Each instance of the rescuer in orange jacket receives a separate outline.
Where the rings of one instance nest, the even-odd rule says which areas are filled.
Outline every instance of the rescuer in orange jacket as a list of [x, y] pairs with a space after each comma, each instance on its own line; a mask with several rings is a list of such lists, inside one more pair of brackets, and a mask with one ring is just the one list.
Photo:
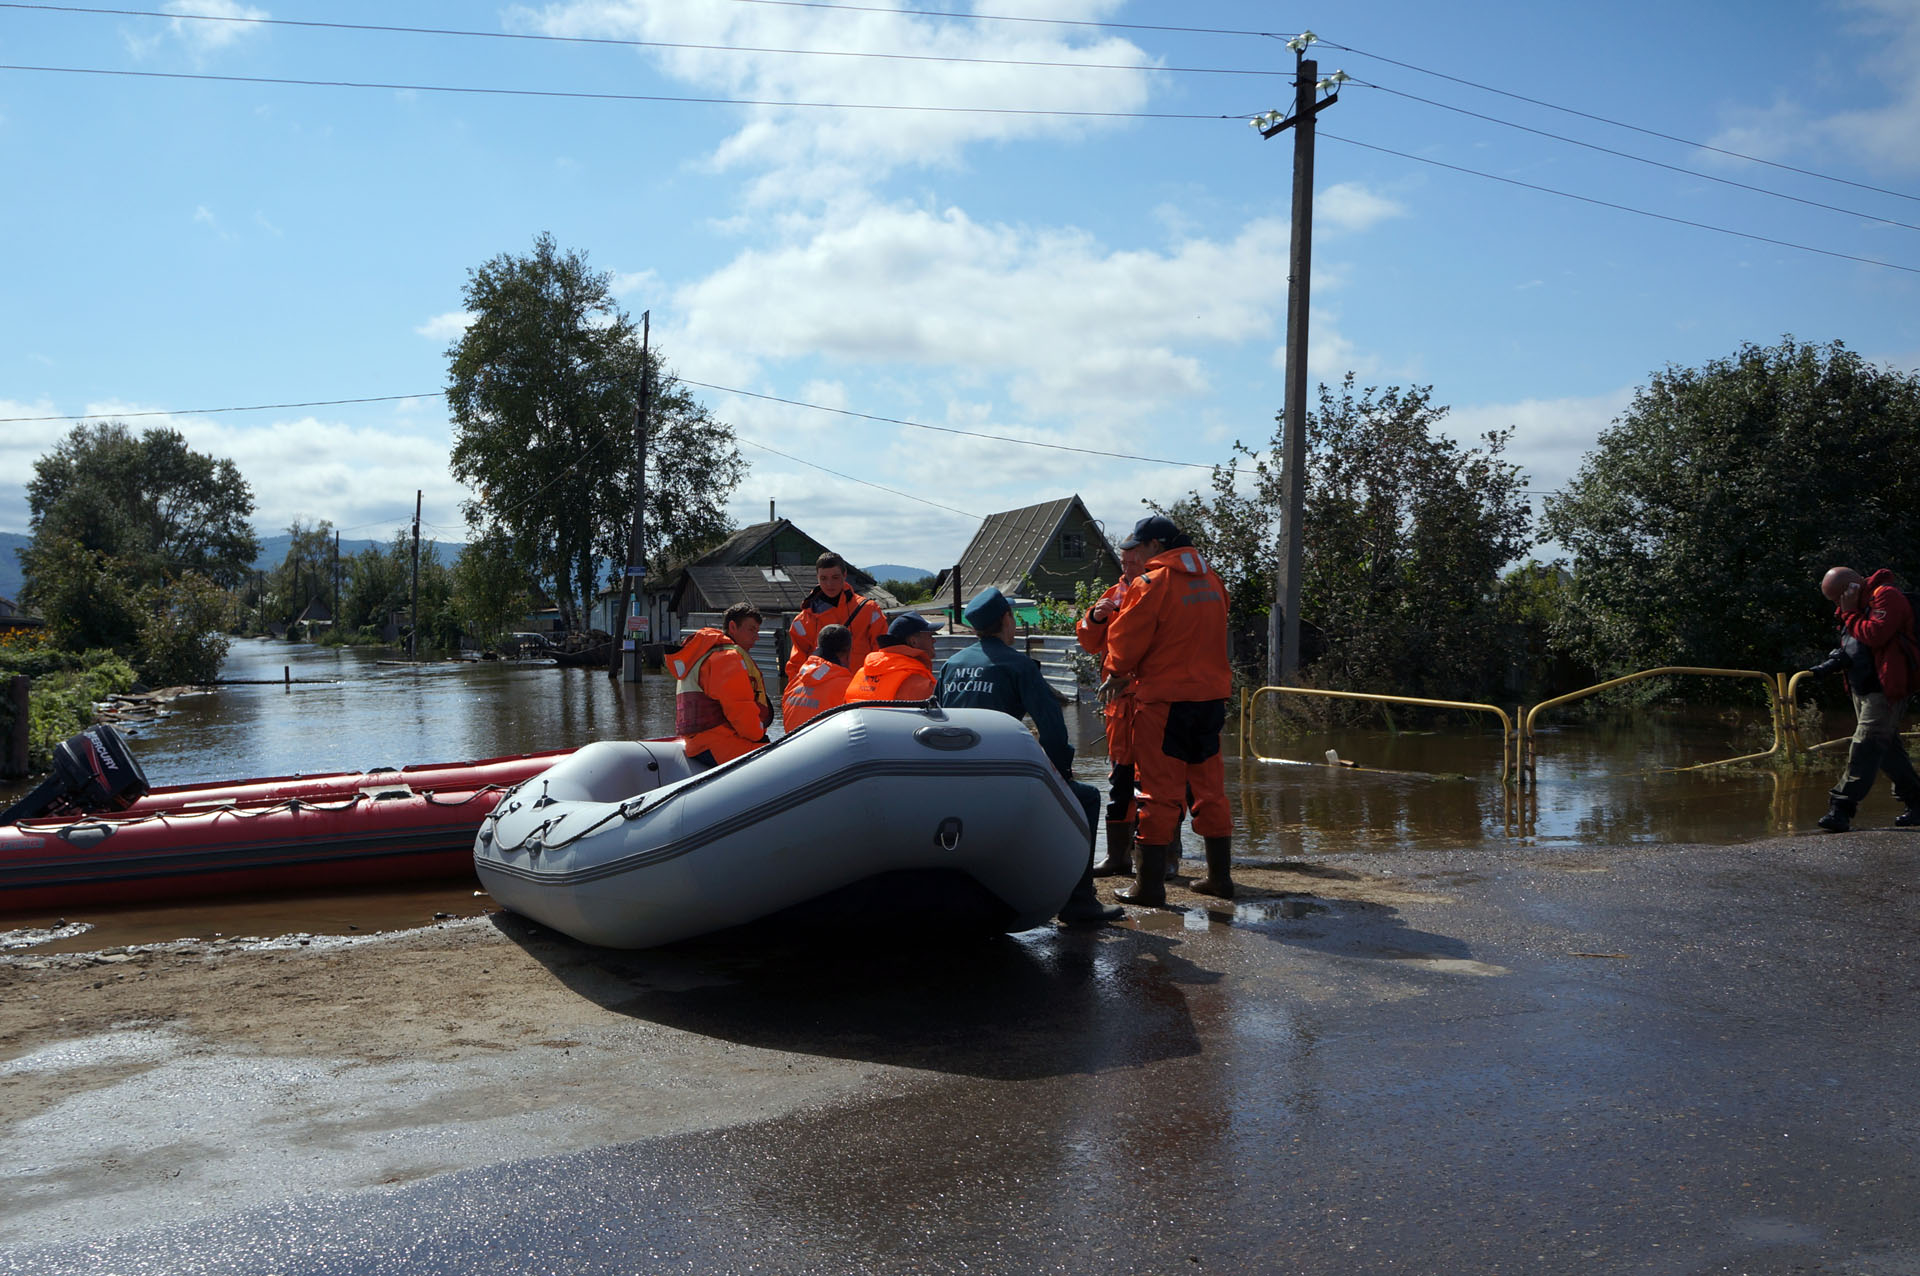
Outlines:
[[936, 682], [932, 667], [935, 644], [932, 625], [916, 613], [908, 612], [896, 617], [879, 640], [881, 648], [869, 655], [852, 678], [844, 698], [844, 702], [902, 700], [925, 700], [934, 694]]
[[1231, 815], [1224, 791], [1224, 770], [1219, 741], [1232, 681], [1227, 655], [1228, 602], [1225, 587], [1173, 521], [1158, 515], [1140, 520], [1121, 546], [1141, 548], [1150, 557], [1124, 608], [1108, 623], [1106, 660], [1114, 683], [1134, 694], [1133, 754], [1143, 802], [1139, 818], [1138, 871], [1134, 891], [1119, 893], [1129, 903], [1162, 906], [1168, 845], [1177, 835], [1181, 808], [1190, 791], [1193, 828], [1205, 839], [1207, 876], [1191, 887], [1198, 893], [1231, 898]]
[[820, 631], [815, 653], [807, 658], [783, 695], [782, 718], [786, 733], [790, 734], [815, 716], [842, 703], [853, 673], [847, 664], [852, 638], [851, 633], [844, 625], [829, 625]]
[[1137, 825], [1135, 768], [1132, 750], [1132, 723], [1137, 703], [1131, 694], [1113, 691], [1109, 677], [1112, 671], [1106, 659], [1108, 627], [1127, 601], [1129, 589], [1140, 575], [1147, 557], [1138, 545], [1120, 550], [1121, 579], [1106, 590], [1076, 625], [1076, 637], [1082, 649], [1101, 659], [1102, 695], [1110, 769], [1108, 778], [1109, 796], [1105, 814], [1107, 854], [1094, 870], [1095, 877], [1132, 875], [1132, 849]]
[[749, 654], [758, 637], [762, 614], [750, 603], [735, 603], [724, 612], [722, 627], [698, 629], [667, 655], [667, 665], [675, 680], [675, 729], [691, 762], [699, 769], [735, 759], [768, 743], [766, 731], [775, 714], [761, 673]]
[[888, 622], [878, 605], [847, 586], [847, 563], [838, 555], [830, 552], [821, 554], [816, 563], [817, 588], [808, 594], [788, 629], [792, 648], [783, 673], [789, 686], [808, 656], [813, 654], [821, 631], [829, 624], [841, 624], [852, 632], [852, 649], [847, 665], [857, 671], [887, 631]]

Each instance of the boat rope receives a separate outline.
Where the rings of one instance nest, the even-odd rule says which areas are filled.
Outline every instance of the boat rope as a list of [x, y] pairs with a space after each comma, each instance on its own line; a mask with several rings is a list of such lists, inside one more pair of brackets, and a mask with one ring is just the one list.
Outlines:
[[[593, 833], [618, 819], [634, 819], [657, 810], [679, 796], [700, 787], [725, 770], [728, 764], [722, 764], [665, 789], [640, 794], [620, 802], [598, 819], [577, 831], [569, 831], [557, 841], [546, 841], [545, 834], [553, 825], [565, 819], [565, 814], [551, 818], [534, 827], [513, 844], [496, 842], [497, 851], [558, 849]], [[815, 716], [793, 733], [742, 756], [746, 758], [762, 756], [810, 729], [818, 722], [843, 712], [873, 708], [905, 708], [924, 712], [937, 719], [945, 719], [943, 708], [935, 697], [921, 700], [855, 701], [832, 707]], [[496, 826], [503, 815], [511, 815], [520, 808], [510, 805], [510, 797], [502, 799], [486, 817], [487, 825]]]
[[[356, 793], [336, 804], [328, 805], [293, 796], [264, 803], [217, 805], [195, 810], [165, 810], [128, 816], [104, 815], [86, 815], [61, 819], [56, 822], [22, 821], [14, 826], [23, 832], [63, 835], [73, 829], [89, 826], [131, 827], [151, 822], [187, 821], [228, 816], [240, 819], [255, 819], [307, 809], [319, 813], [341, 813], [364, 803], [381, 800], [364, 793]], [[447, 807], [464, 806], [485, 795], [509, 791], [510, 785], [489, 784], [469, 791], [461, 798], [442, 800], [434, 789], [417, 790], [413, 793], [430, 806]]]

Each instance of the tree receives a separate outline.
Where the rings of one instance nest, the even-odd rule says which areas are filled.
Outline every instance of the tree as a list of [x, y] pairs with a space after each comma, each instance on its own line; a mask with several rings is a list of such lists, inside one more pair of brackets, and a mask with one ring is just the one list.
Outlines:
[[282, 561], [268, 576], [265, 601], [272, 618], [291, 626], [311, 602], [318, 599], [324, 602], [330, 611], [337, 610], [332, 577], [332, 564], [335, 533], [330, 521], [322, 520], [312, 528], [297, 520], [287, 528], [291, 539]]
[[260, 545], [248, 522], [254, 507], [250, 489], [232, 462], [191, 451], [178, 431], [151, 428], [136, 438], [122, 423], [78, 424], [53, 451], [37, 460], [28, 487], [30, 522], [35, 538], [64, 539], [119, 561], [137, 574], [136, 584], [156, 584], [171, 574], [194, 572], [230, 589], [242, 584]]
[[746, 470], [729, 426], [712, 418], [683, 387], [662, 373], [658, 352], [643, 353], [635, 324], [613, 302], [609, 274], [589, 270], [584, 253], [559, 253], [551, 236], [542, 234], [527, 257], [501, 254], [470, 273], [463, 300], [474, 320], [450, 350], [448, 401], [456, 424], [451, 469], [481, 495], [464, 507], [475, 540], [497, 530], [514, 561], [555, 599], [569, 628], [582, 628], [602, 564], [624, 571], [636, 492], [631, 443], [644, 362], [652, 362], [653, 382], [648, 423], [646, 524], [654, 563], [663, 563], [727, 533], [726, 501]]
[[1604, 674], [1671, 664], [1768, 670], [1806, 664], [1830, 646], [1830, 612], [1813, 591], [1820, 575], [1831, 565], [1911, 567], [1920, 537], [1920, 377], [1870, 365], [1837, 342], [1825, 347], [1799, 344], [1789, 335], [1776, 347], [1747, 346], [1697, 369], [1670, 366], [1637, 392], [1627, 412], [1604, 434], [1564, 493], [1547, 501], [1544, 530], [1573, 553], [1573, 602], [1561, 627], [1563, 640]]
[[496, 530], [465, 545], [452, 570], [452, 607], [464, 632], [483, 639], [493, 639], [514, 629], [534, 609], [526, 574], [514, 559], [502, 532]]
[[[1502, 459], [1511, 431], [1489, 432], [1474, 449], [1435, 432], [1447, 409], [1431, 402], [1431, 387], [1367, 389], [1356, 397], [1351, 373], [1336, 394], [1324, 384], [1307, 420], [1301, 617], [1303, 634], [1313, 641], [1314, 679], [1321, 687], [1458, 698], [1490, 694], [1506, 672], [1498, 601], [1500, 569], [1530, 545], [1531, 517], [1518, 467]], [[1214, 469], [1212, 498], [1192, 493], [1167, 511], [1195, 540], [1227, 585], [1245, 658], [1262, 650], [1279, 560], [1278, 513], [1282, 506], [1283, 422], [1263, 455], [1236, 442], [1235, 457], [1253, 463], [1244, 471], [1234, 461]]]

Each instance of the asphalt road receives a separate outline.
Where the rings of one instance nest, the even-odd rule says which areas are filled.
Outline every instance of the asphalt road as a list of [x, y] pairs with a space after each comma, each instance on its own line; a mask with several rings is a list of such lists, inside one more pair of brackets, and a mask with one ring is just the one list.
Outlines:
[[[565, 1151], [545, 1152], [539, 1127], [493, 1141], [458, 1138], [463, 1116], [412, 1115], [403, 1137], [449, 1148], [439, 1168], [383, 1187], [341, 1192], [278, 1153], [215, 1207], [104, 1172], [71, 1175], [57, 1241], [9, 1232], [0, 1273], [75, 1274], [828, 1272], [1751, 1273], [1920, 1274], [1919, 834], [1871, 832], [1730, 846], [1387, 853], [1317, 865], [1329, 889], [1209, 912], [1131, 912], [1126, 926], [921, 950], [856, 937], [838, 950], [600, 952], [504, 927], [566, 987], [618, 1015], [633, 1036], [632, 1067], [600, 1065], [609, 1093], [715, 1086], [709, 1119], [663, 1133], [602, 1093], [574, 1112]], [[743, 1059], [800, 1078], [771, 1105], [738, 1105], [723, 1081]], [[392, 1121], [336, 1128], [315, 1163], [397, 1135]], [[1332, 888], [1351, 872], [1392, 879], [1374, 898], [1340, 898]], [[182, 1119], [155, 1103], [118, 1114], [129, 1126]], [[186, 1111], [223, 1100], [179, 1094]]]

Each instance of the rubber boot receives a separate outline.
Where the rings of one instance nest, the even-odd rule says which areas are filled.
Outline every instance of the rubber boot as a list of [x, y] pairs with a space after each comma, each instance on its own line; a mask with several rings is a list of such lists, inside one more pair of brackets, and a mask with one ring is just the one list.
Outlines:
[[1183, 834], [1186, 816], [1184, 810], [1176, 827], [1174, 837], [1166, 846], [1166, 864], [1164, 877], [1167, 881], [1180, 877], [1183, 849]]
[[1132, 854], [1136, 825], [1134, 820], [1107, 820], [1106, 825], [1107, 851], [1105, 858], [1091, 871], [1093, 877], [1132, 876], [1134, 871]]
[[1190, 889], [1196, 893], [1226, 899], [1234, 898], [1235, 890], [1231, 875], [1231, 837], [1206, 837], [1205, 842], [1206, 876], [1191, 885]]
[[1098, 925], [1117, 920], [1125, 914], [1121, 907], [1102, 905], [1093, 886], [1094, 873], [1090, 855], [1088, 868], [1083, 874], [1057, 915], [1059, 921], [1067, 925]]
[[1851, 821], [1856, 805], [1843, 799], [1834, 798], [1830, 800], [1830, 807], [1828, 812], [1817, 820], [1818, 827], [1833, 833], [1845, 833], [1851, 829]]
[[1142, 842], [1137, 845], [1138, 869], [1134, 887], [1130, 891], [1124, 889], [1116, 892], [1116, 897], [1125, 903], [1143, 907], [1162, 907], [1166, 905], [1165, 884], [1166, 846], [1162, 844], [1150, 844]]

